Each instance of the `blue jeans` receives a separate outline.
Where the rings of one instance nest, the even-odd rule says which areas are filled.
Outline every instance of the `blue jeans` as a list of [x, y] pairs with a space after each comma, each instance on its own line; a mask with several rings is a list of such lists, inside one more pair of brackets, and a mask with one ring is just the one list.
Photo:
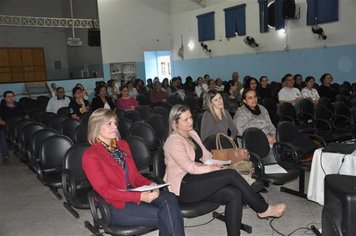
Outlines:
[[0, 128], [0, 146], [3, 159], [4, 158], [8, 158], [9, 156], [8, 144], [5, 138], [5, 130]]
[[124, 208], [116, 208], [112, 207], [111, 211], [112, 219], [112, 224], [132, 226], [155, 226], [159, 228], [159, 235], [164, 236], [185, 236], [183, 220], [178, 203], [175, 195], [168, 192], [160, 191], [159, 197], [150, 203], [141, 202], [140, 204], [129, 202], [131, 203], [126, 203]]

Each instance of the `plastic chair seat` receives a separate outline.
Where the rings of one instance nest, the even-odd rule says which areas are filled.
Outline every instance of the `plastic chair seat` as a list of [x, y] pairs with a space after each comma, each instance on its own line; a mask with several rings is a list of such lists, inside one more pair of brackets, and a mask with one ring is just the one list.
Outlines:
[[57, 172], [52, 172], [44, 174], [43, 179], [43, 180], [45, 183], [45, 185], [52, 187], [61, 188], [62, 186], [62, 176], [61, 172], [59, 172], [55, 171]]
[[183, 217], [188, 218], [192, 218], [207, 214], [217, 209], [220, 205], [221, 204], [217, 203], [206, 201], [201, 201], [203, 202], [191, 203], [183, 203], [179, 202], [179, 204]]

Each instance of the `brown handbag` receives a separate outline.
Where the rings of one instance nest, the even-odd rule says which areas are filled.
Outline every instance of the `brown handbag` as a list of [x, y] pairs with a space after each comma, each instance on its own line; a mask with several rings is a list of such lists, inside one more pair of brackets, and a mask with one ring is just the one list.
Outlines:
[[[217, 133], [216, 136], [216, 149], [211, 150], [214, 159], [224, 161], [231, 160], [232, 164], [236, 163], [242, 160], [249, 160], [249, 158], [247, 150], [242, 148], [238, 148], [235, 142], [234, 142], [232, 138], [222, 133]], [[222, 148], [221, 142], [221, 138], [222, 136], [228, 139], [230, 143], [231, 143], [233, 147], [231, 148]]]

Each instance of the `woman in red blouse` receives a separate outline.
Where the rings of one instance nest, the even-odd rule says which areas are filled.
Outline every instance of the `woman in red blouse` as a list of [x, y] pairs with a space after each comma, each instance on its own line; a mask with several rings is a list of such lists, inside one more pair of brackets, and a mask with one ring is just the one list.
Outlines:
[[175, 195], [168, 192], [161, 192], [157, 189], [152, 191], [143, 192], [127, 191], [127, 189], [139, 187], [145, 185], [155, 185], [155, 183], [142, 176], [138, 171], [135, 164], [128, 144], [126, 141], [119, 139], [116, 116], [114, 112], [108, 109], [101, 108], [93, 112], [89, 119], [88, 126], [88, 140], [91, 145], [83, 155], [82, 165], [85, 173], [94, 190], [104, 198], [109, 204], [111, 208], [112, 224], [117, 224], [131, 226], [157, 226], [159, 229], [159, 235], [184, 235], [183, 221]]
[[129, 91], [128, 86], [124, 85], [125, 86], [121, 86], [120, 89], [121, 97], [117, 100], [116, 107], [122, 109], [126, 111], [131, 110], [136, 110], [134, 109], [138, 106], [138, 102], [134, 98], [129, 95]]

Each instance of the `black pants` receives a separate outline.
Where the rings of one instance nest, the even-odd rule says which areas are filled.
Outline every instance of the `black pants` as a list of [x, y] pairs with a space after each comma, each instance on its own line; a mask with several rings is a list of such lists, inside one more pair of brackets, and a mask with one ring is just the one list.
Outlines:
[[229, 169], [217, 171], [204, 174], [194, 175], [190, 174], [186, 174], [183, 179], [181, 184], [179, 200], [180, 202], [191, 203], [198, 202], [204, 200], [215, 202], [226, 205], [225, 210], [225, 215], [227, 231], [228, 235], [240, 235], [240, 230], [242, 215], [242, 208], [243, 202], [250, 206], [255, 212], [262, 213], [268, 209], [268, 205], [260, 194], [253, 192], [249, 184], [235, 170]]

